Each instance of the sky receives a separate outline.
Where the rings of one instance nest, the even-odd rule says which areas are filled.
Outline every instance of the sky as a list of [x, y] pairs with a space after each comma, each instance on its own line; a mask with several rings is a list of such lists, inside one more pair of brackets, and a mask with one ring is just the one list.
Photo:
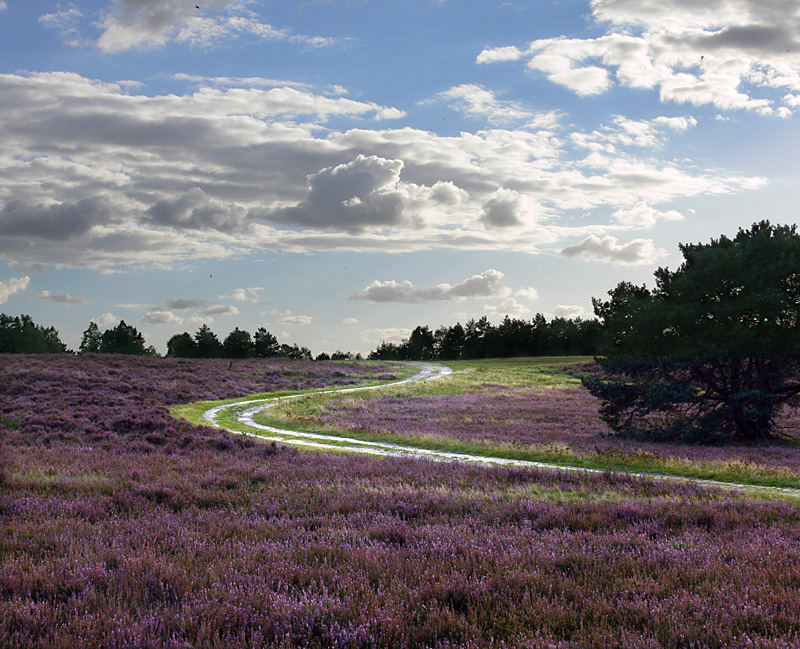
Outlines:
[[793, 0], [546, 0], [519, 2], [492, 0], [194, 0], [0, 0], [0, 311], [54, 326], [73, 349], [91, 320], [106, 329], [124, 318], [163, 354], [170, 336], [208, 324], [222, 339], [232, 330], [266, 328], [285, 343], [309, 346], [314, 354], [344, 350], [362, 353], [409, 335], [415, 325], [452, 325], [473, 318], [592, 317], [591, 302], [624, 280], [651, 285], [655, 268], [680, 264], [679, 244], [706, 241], [764, 219], [795, 224], [800, 181], [800, 4]]

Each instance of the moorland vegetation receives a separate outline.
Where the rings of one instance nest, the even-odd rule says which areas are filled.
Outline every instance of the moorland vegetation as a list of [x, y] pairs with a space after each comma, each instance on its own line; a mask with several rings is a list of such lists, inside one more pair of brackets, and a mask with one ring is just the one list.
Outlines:
[[584, 377], [584, 385], [602, 401], [601, 416], [618, 434], [645, 439], [713, 442], [742, 441], [756, 442], [774, 435], [776, 418], [783, 404], [796, 401], [800, 391], [800, 237], [795, 226], [775, 226], [764, 220], [730, 238], [723, 236], [705, 243], [679, 245], [684, 261], [677, 269], [659, 268], [655, 273], [655, 289], [623, 282], [609, 292], [610, 299], [592, 301], [606, 337], [597, 360], [602, 372]]
[[[779, 649], [800, 644], [800, 620], [797, 501], [791, 494], [730, 491], [602, 473], [570, 473], [291, 451], [169, 417], [168, 404], [374, 380], [394, 373], [389, 364], [323, 363], [277, 359], [216, 359], [162, 359], [131, 355], [0, 355], [0, 375], [5, 397], [0, 405], [0, 646], [16, 649], [92, 647], [283, 649], [324, 647], [474, 649], [492, 646], [526, 649], [683, 648], [687, 647]], [[570, 358], [547, 361], [458, 361], [450, 385], [430, 384], [415, 425], [456, 431], [457, 419], [472, 411], [469, 434], [502, 441], [525, 389], [555, 401], [528, 426], [561, 437], [572, 429], [567, 400], [582, 388], [569, 373]], [[376, 409], [368, 421], [385, 427]], [[406, 409], [387, 408], [386, 417]]]

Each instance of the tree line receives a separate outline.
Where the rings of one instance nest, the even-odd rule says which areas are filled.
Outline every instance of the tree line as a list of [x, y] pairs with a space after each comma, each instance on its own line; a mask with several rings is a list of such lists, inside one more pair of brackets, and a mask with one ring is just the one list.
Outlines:
[[186, 332], [172, 336], [167, 343], [167, 356], [189, 358], [247, 358], [252, 357], [261, 358], [282, 357], [294, 359], [312, 359], [311, 351], [306, 347], [300, 347], [296, 345], [280, 344], [275, 336], [261, 326], [253, 335], [237, 327], [222, 340], [204, 323], [193, 336]]
[[427, 326], [417, 326], [407, 338], [398, 343], [383, 342], [368, 355], [371, 360], [439, 360], [496, 358], [530, 356], [591, 355], [597, 352], [601, 334], [600, 323], [594, 319], [566, 319], [558, 316], [548, 322], [543, 314], [537, 314], [529, 320], [506, 317], [495, 327], [485, 315], [479, 319], [471, 319], [463, 326], [459, 323], [449, 327], [444, 325], [433, 331]]
[[[282, 357], [296, 359], [312, 359], [310, 349], [296, 345], [280, 344], [275, 336], [263, 327], [259, 328], [252, 337], [249, 332], [236, 328], [222, 340], [206, 325], [202, 325], [193, 336], [186, 332], [172, 336], [167, 344], [167, 357], [214, 358]], [[45, 327], [35, 323], [29, 315], [13, 316], [2, 313], [0, 317], [0, 353], [72, 353], [60, 339], [58, 331], [53, 327]], [[104, 353], [158, 356], [156, 349], [147, 343], [142, 333], [135, 327], [122, 320], [115, 326], [102, 331], [96, 322], [91, 322], [83, 333], [77, 354]], [[357, 357], [348, 352], [337, 351], [333, 355], [319, 354], [318, 360], [353, 359]]]
[[54, 327], [44, 327], [35, 323], [29, 315], [13, 316], [2, 313], [0, 317], [0, 353], [62, 353], [67, 351], [66, 345], [60, 340], [59, 335]]

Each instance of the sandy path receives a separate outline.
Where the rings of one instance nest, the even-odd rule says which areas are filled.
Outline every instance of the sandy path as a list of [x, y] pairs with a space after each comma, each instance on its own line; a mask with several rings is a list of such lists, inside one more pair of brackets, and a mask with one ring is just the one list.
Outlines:
[[[757, 490], [800, 497], [800, 489], [739, 484], [707, 479], [570, 466], [525, 460], [520, 460], [425, 449], [386, 442], [376, 442], [335, 435], [287, 430], [261, 424], [253, 420], [255, 415], [284, 401], [308, 396], [308, 393], [266, 399], [244, 400], [214, 407], [203, 413], [202, 418], [213, 426], [222, 427], [216, 419], [225, 410], [251, 406], [238, 413], [237, 420], [243, 425], [263, 432], [256, 433], [230, 428], [225, 428], [231, 433], [256, 436], [259, 440], [332, 451], [341, 451], [388, 457], [406, 457], [442, 461], [470, 462], [479, 464], [589, 473], [603, 473], [652, 480], [664, 480], [676, 482], [688, 482], [706, 486], [737, 490]], [[407, 362], [420, 369], [419, 373], [403, 380], [380, 385], [322, 390], [310, 394], [349, 393], [380, 389], [412, 382], [438, 380], [452, 373], [449, 367], [437, 363]]]

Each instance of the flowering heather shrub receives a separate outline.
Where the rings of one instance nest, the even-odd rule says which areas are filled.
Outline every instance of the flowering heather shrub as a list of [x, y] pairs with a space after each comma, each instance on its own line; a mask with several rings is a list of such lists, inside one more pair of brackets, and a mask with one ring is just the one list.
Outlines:
[[[565, 446], [578, 455], [590, 453], [644, 453], [700, 460], [734, 460], [761, 464], [800, 471], [800, 447], [776, 444], [753, 446], [704, 446], [640, 442], [615, 436], [598, 415], [598, 400], [580, 386], [545, 388], [511, 388], [487, 384], [480, 392], [428, 397], [388, 397], [360, 400], [332, 400], [320, 422], [327, 427], [365, 432], [398, 433], [410, 437], [440, 437], [475, 442], [483, 441], [521, 446]], [[800, 409], [785, 407], [778, 428], [786, 435], [800, 439]]]
[[659, 484], [613, 477], [284, 452], [263, 459], [244, 453], [224, 455], [207, 448], [170, 456], [115, 449], [13, 447], [8, 481], [0, 491], [0, 644], [8, 649], [94, 647], [313, 647], [562, 647], [586, 649], [613, 647], [800, 647], [800, 564], [796, 545], [800, 534], [796, 504], [719, 500], [723, 495], [691, 485]]
[[[191, 390], [207, 398], [276, 388], [262, 375], [218, 388], [213, 373], [223, 374], [228, 365], [139, 359], [68, 359], [52, 365], [32, 356], [18, 365], [1, 356], [0, 452], [6, 477], [0, 483], [0, 647], [7, 649], [135, 648], [139, 649], [252, 648], [477, 648], [567, 649], [724, 647], [774, 649], [800, 646], [800, 525], [795, 502], [762, 502], [689, 484], [658, 483], [602, 474], [579, 474], [295, 452], [279, 449], [265, 455], [260, 444], [224, 449], [217, 432], [171, 422], [173, 433], [162, 429], [165, 404]], [[286, 380], [330, 382], [322, 365], [288, 364]], [[28, 422], [28, 404], [39, 407], [39, 423]], [[146, 439], [152, 432], [168, 440], [160, 445]], [[253, 365], [256, 372], [279, 366], [269, 363]]]
[[222, 450], [241, 447], [246, 441], [221, 431], [197, 427], [171, 417], [167, 404], [242, 396], [253, 393], [300, 389], [357, 383], [391, 371], [387, 366], [367, 366], [355, 363], [319, 363], [281, 359], [251, 359], [235, 361], [229, 370], [230, 361], [226, 359], [166, 359], [118, 355], [0, 355], [0, 384], [3, 398], [0, 402], [0, 427], [5, 422], [6, 434], [20, 442], [42, 444], [66, 443], [93, 444], [125, 442], [139, 444], [144, 451], [159, 448], [173, 449], [200, 443], [215, 445]]

